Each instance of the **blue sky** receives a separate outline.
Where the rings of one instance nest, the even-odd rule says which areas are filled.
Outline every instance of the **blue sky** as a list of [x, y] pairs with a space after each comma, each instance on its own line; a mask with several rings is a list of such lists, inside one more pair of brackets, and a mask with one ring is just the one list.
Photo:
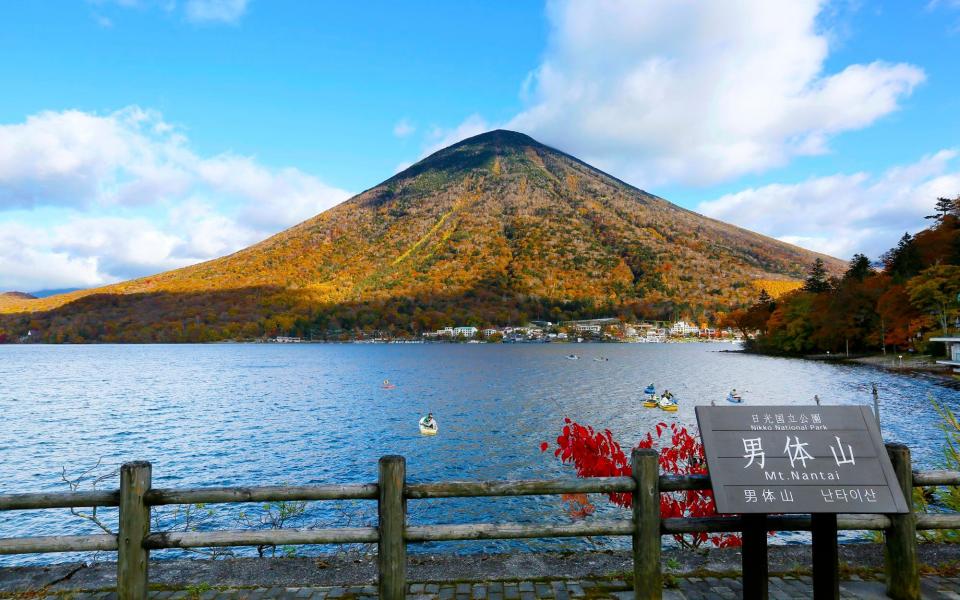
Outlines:
[[430, 151], [492, 127], [519, 129], [678, 204], [784, 240], [846, 258], [858, 250], [876, 257], [906, 230], [917, 230], [937, 195], [960, 195], [960, 68], [960, 1], [944, 0], [927, 3], [797, 0], [786, 5], [757, 0], [705, 2], [599, 1], [302, 3], [282, 0], [66, 0], [56, 3], [3, 3], [0, 13], [0, 133], [0, 289], [36, 289], [98, 285], [212, 258], [245, 246], [382, 181]]

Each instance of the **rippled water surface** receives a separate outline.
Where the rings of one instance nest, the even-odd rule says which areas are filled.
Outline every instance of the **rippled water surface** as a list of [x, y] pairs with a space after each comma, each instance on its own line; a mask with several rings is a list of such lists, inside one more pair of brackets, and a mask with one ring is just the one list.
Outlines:
[[[879, 386], [885, 437], [910, 444], [920, 466], [934, 466], [940, 458], [942, 438], [929, 396], [960, 410], [960, 394], [927, 377], [898, 375], [866, 367], [763, 357], [720, 351], [731, 346], [716, 344], [552, 345], [222, 345], [69, 346], [0, 346], [0, 491], [65, 490], [60, 470], [75, 473], [102, 460], [105, 465], [137, 459], [153, 462], [154, 487], [375, 481], [379, 456], [404, 454], [410, 481], [573, 476], [538, 444], [555, 439], [565, 416], [595, 427], [611, 429], [624, 446], [632, 445], [659, 420], [695, 424], [693, 406], [722, 400], [731, 386], [742, 390], [747, 403], [808, 404], [817, 393], [825, 404], [868, 404], [871, 382]], [[410, 501], [410, 520], [415, 523], [568, 520], [558, 498]], [[0, 513], [0, 537], [94, 531], [90, 524], [61, 510]], [[526, 542], [469, 542], [418, 547], [422, 550], [492, 551], [513, 547], [548, 548], [627, 543], [622, 540], [546, 540]], [[301, 525], [373, 522], [376, 507], [360, 502], [333, 507], [314, 502]], [[639, 392], [651, 381], [676, 393], [681, 410], [673, 415], [640, 407]], [[418, 435], [417, 419], [428, 410], [438, 416], [440, 435], [429, 438]], [[236, 527], [237, 507], [224, 507], [207, 526]], [[3, 558], [5, 563], [28, 564], [72, 557], [50, 555]], [[598, 498], [599, 510], [609, 516], [627, 516]], [[396, 390], [380, 389], [384, 378], [396, 384]], [[566, 360], [570, 351], [580, 354], [581, 360]], [[115, 522], [115, 513], [104, 512], [108, 524]]]

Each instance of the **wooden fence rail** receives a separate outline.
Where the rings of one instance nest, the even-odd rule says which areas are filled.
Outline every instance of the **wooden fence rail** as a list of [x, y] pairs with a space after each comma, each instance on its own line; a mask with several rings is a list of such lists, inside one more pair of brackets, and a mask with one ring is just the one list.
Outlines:
[[[750, 531], [745, 517], [660, 518], [660, 493], [710, 488], [709, 476], [658, 475], [657, 452], [637, 449], [631, 455], [632, 476], [563, 480], [407, 482], [404, 458], [391, 455], [380, 460], [378, 483], [337, 485], [186, 488], [173, 489], [151, 488], [151, 465], [142, 461], [122, 465], [120, 490], [84, 492], [0, 494], [0, 511], [92, 507], [119, 507], [119, 534], [44, 536], [0, 539], [0, 554], [118, 551], [118, 598], [144, 600], [149, 586], [149, 551], [158, 549], [276, 545], [378, 543], [379, 597], [391, 600], [404, 597], [406, 586], [406, 544], [441, 541], [599, 536], [632, 536], [635, 598], [660, 598], [662, 590], [660, 552], [662, 535]], [[369, 500], [378, 502], [378, 526], [317, 529], [233, 530], [193, 532], [150, 532], [151, 507], [175, 504], [226, 503], [327, 500]], [[633, 511], [628, 519], [591, 520], [565, 524], [494, 523], [466, 524], [406, 525], [406, 501], [433, 498], [610, 493], [634, 493]], [[920, 598], [915, 530], [960, 529], [960, 514], [912, 514], [904, 515], [838, 515], [838, 529], [884, 531], [888, 575], [888, 595], [905, 600]], [[901, 484], [907, 493], [914, 487], [960, 485], [960, 471], [912, 472], [908, 448], [890, 444], [887, 449]], [[810, 531], [814, 527], [810, 515], [767, 515], [764, 527], [774, 531]]]

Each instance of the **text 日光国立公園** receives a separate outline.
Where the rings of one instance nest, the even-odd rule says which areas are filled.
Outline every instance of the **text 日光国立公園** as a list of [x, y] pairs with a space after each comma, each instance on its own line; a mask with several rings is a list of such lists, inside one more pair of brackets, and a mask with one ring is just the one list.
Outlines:
[[797, 425], [751, 425], [749, 429], [751, 431], [825, 431], [829, 429], [826, 425]]

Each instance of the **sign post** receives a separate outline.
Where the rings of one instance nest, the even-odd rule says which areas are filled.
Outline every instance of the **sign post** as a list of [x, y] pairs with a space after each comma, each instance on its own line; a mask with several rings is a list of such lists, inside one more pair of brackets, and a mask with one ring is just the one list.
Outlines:
[[767, 600], [768, 596], [767, 530], [765, 526], [766, 522], [766, 515], [762, 514], [743, 514], [742, 560], [743, 598]]
[[812, 529], [813, 594], [815, 598], [839, 598], [838, 554], [837, 531], [837, 517], [835, 513], [816, 513], [811, 515]]
[[837, 558], [837, 513], [907, 513], [909, 509], [885, 449], [875, 416], [868, 408], [856, 406], [761, 406], [717, 407], [697, 406], [696, 411], [718, 513], [743, 515], [744, 531], [743, 548], [744, 598], [767, 598], [766, 532], [756, 533], [764, 525], [762, 515], [791, 513], [812, 514], [814, 598], [820, 600], [839, 597]]

